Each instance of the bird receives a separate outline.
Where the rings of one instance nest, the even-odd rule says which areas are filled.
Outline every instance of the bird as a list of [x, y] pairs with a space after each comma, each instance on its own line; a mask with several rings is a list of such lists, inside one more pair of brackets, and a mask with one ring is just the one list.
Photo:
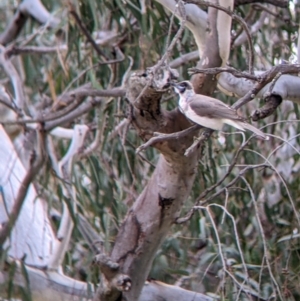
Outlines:
[[237, 111], [219, 100], [208, 96], [197, 94], [195, 93], [193, 85], [190, 81], [184, 81], [177, 83], [170, 83], [174, 88], [175, 92], [180, 96], [178, 105], [181, 112], [190, 120], [204, 127], [214, 130], [222, 130], [225, 123], [242, 131], [249, 130], [265, 140], [269, 140], [268, 136], [260, 130], [248, 123], [242, 116], [238, 115]]

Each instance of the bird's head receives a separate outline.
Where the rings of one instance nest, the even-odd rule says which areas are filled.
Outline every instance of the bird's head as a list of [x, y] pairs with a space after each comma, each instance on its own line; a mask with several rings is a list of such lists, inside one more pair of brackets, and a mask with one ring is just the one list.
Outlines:
[[189, 91], [193, 91], [193, 86], [191, 82], [187, 81], [181, 81], [183, 82], [175, 83], [171, 83], [171, 84], [174, 88], [175, 92], [179, 94], [184, 94], [187, 90], [187, 92]]

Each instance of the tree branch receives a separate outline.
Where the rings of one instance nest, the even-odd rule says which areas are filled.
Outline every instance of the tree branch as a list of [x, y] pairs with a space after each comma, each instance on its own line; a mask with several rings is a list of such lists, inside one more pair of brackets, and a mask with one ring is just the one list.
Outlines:
[[274, 79], [279, 74], [288, 74], [299, 73], [300, 71], [300, 66], [299, 64], [289, 65], [284, 64], [282, 65], [275, 66], [261, 75], [260, 76], [259, 81], [255, 84], [251, 90], [243, 97], [238, 100], [232, 107], [235, 109], [239, 108], [253, 99], [260, 90]]
[[188, 69], [188, 73], [191, 75], [199, 73], [207, 74], [212, 75], [217, 75], [223, 72], [225, 72], [233, 74], [235, 77], [240, 78], [246, 78], [248, 79], [257, 81], [260, 80], [260, 76], [255, 76], [257, 75], [250, 74], [247, 72], [242, 72], [232, 67], [218, 67], [214, 68], [208, 68], [204, 69], [196, 68], [190, 68]]
[[289, 3], [289, 0], [235, 0], [235, 4], [234, 2], [235, 7], [242, 5], [257, 3], [265, 3], [272, 4], [272, 5], [284, 8], [287, 8]]
[[83, 33], [86, 37], [88, 41], [92, 46], [94, 49], [98, 54], [98, 55], [103, 57], [106, 59], [107, 59], [106, 55], [104, 53], [99, 47], [88, 31], [85, 25], [80, 18], [77, 13], [74, 6], [70, 1], [69, 4], [69, 11], [75, 20], [77, 24]]
[[21, 112], [23, 111], [25, 103], [25, 97], [23, 89], [22, 82], [18, 73], [15, 68], [10, 59], [8, 59], [6, 55], [6, 48], [0, 45], [0, 63], [2, 66], [4, 70], [9, 77], [11, 81], [12, 85], [14, 89], [14, 97], [15, 95], [14, 103], [16, 107], [16, 111], [18, 114], [22, 114]]
[[200, 126], [198, 125], [194, 125], [192, 126], [179, 132], [171, 133], [172, 134], [167, 134], [155, 132], [153, 134], [154, 137], [150, 138], [147, 142], [143, 144], [136, 149], [136, 154], [137, 154], [142, 151], [156, 143], [163, 142], [161, 141], [166, 141], [175, 139], [179, 139], [194, 132], [194, 131], [199, 130]]
[[11, 42], [17, 37], [21, 30], [24, 26], [27, 20], [27, 17], [30, 16], [37, 20], [39, 23], [46, 24], [50, 27], [55, 27], [59, 23], [58, 19], [54, 18], [47, 10], [41, 2], [40, 0], [23, 0], [20, 4], [13, 18], [5, 30], [0, 36], [0, 44], [5, 45]]

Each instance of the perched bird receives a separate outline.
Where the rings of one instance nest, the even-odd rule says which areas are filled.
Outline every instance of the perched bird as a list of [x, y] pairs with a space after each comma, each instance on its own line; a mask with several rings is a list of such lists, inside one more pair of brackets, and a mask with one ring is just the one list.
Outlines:
[[176, 93], [178, 93], [180, 97], [179, 102], [179, 107], [182, 113], [190, 120], [202, 126], [215, 130], [222, 130], [224, 124], [230, 125], [242, 131], [249, 130], [258, 136], [266, 140], [270, 138], [260, 130], [245, 121], [245, 119], [237, 114], [236, 110], [223, 103], [223, 102], [217, 99], [195, 93], [192, 83], [188, 81], [184, 81], [179, 83], [170, 83], [174, 88]]

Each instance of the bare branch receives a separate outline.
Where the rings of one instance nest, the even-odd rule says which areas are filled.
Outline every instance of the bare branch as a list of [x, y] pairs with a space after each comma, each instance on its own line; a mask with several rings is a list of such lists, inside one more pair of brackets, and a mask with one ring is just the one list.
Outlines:
[[6, 45], [12, 41], [13, 41], [15, 37], [17, 37], [27, 20], [28, 16], [23, 13], [19, 10], [18, 9], [10, 23], [5, 30], [0, 36], [0, 44], [5, 45]]
[[[187, 214], [183, 217], [177, 218], [175, 222], [177, 224], [185, 223], [186, 222], [191, 219], [191, 218], [197, 209], [197, 206], [201, 205], [201, 206], [211, 201], [218, 196], [223, 193], [229, 188], [236, 184], [236, 183], [248, 170], [260, 168], [258, 169], [270, 167], [267, 164], [263, 163], [264, 164], [250, 165], [245, 167], [244, 169], [240, 170], [238, 175], [224, 187], [220, 189], [209, 197], [205, 199], [203, 199], [197, 198], [197, 201], [194, 207], [191, 208]], [[221, 179], [222, 181], [226, 178], [222, 179], [224, 178]], [[218, 183], [220, 182], [219, 180]], [[214, 187], [215, 189], [215, 184]], [[205, 193], [206, 195], [206, 190]]]
[[22, 82], [19, 75], [14, 66], [11, 62], [10, 59], [8, 59], [6, 55], [6, 48], [0, 45], [0, 63], [4, 69], [6, 73], [10, 78], [12, 85], [14, 89], [15, 99], [15, 104], [19, 114], [24, 108], [25, 100], [25, 96], [23, 90]]
[[221, 67], [218, 67], [214, 68], [209, 68], [205, 69], [195, 68], [189, 68], [188, 71], [190, 75], [194, 74], [201, 73], [205, 74], [216, 75], [223, 72], [227, 72], [233, 74], [235, 77], [240, 78], [246, 78], [248, 79], [257, 81], [260, 80], [259, 76], [256, 76], [247, 72], [242, 72], [232, 67], [224, 67], [226, 68]]
[[19, 47], [15, 46], [7, 48], [6, 55], [9, 57], [13, 55], [26, 54], [44, 54], [51, 53], [59, 51], [66, 51], [68, 50], [68, 46], [66, 45], [59, 45], [55, 46], [27, 46]]
[[289, 1], [287, 0], [235, 0], [235, 6], [239, 6], [241, 5], [257, 3], [257, 2], [262, 3], [268, 3], [278, 7], [287, 8], [289, 3]]
[[287, 65], [289, 64], [285, 64], [281, 65], [275, 66], [261, 75], [260, 76], [259, 81], [255, 84], [251, 90], [243, 97], [238, 100], [232, 107], [235, 109], [239, 108], [253, 99], [258, 92], [266, 85], [272, 81], [279, 74], [288, 74], [299, 73], [300, 71], [300, 66], [299, 64]]
[[[70, 104], [70, 105], [61, 110], [54, 113], [50, 113], [44, 116], [43, 115], [36, 119], [29, 118], [13, 121], [2, 122], [3, 125], [14, 124], [21, 124], [38, 123], [43, 124], [43, 129], [47, 131], [51, 130], [55, 127], [60, 125], [71, 121], [92, 109], [93, 107], [98, 106], [104, 102], [103, 97], [120, 97], [125, 95], [125, 89], [119, 88], [115, 88], [107, 90], [99, 90], [90, 88], [87, 88], [91, 85], [88, 84], [62, 95], [58, 99], [58, 103], [63, 104]], [[90, 99], [84, 103], [82, 103], [86, 97], [90, 97]]]
[[[258, 20], [253, 24], [249, 25], [249, 29], [250, 35], [254, 35], [256, 33], [261, 29], [264, 24], [267, 15], [268, 14], [264, 11], [263, 10]], [[249, 37], [246, 31], [242, 31], [238, 36], [236, 36], [234, 41], [232, 41], [232, 45], [235, 47], [239, 46], [245, 43]]]
[[247, 187], [255, 210], [255, 213], [256, 217], [263, 243], [264, 251], [264, 256], [267, 264], [268, 270], [274, 285], [275, 285], [279, 298], [283, 301], [284, 300], [280, 288], [271, 268], [270, 257], [270, 253], [268, 248], [264, 231], [259, 215], [259, 211], [255, 197], [255, 195], [250, 184], [248, 182], [244, 177], [245, 176], [241, 176], [242, 181], [243, 180]]
[[143, 144], [136, 149], [136, 154], [137, 154], [152, 145], [159, 142], [166, 141], [170, 140], [177, 139], [184, 137], [189, 134], [197, 130], [199, 130], [200, 126], [198, 125], [194, 125], [192, 126], [179, 132], [177, 132], [169, 134], [159, 133], [155, 132], [153, 133], [154, 137], [150, 138], [147, 142]]
[[[48, 268], [52, 270], [56, 270], [60, 267], [68, 247], [73, 227], [73, 222], [70, 214], [74, 214], [76, 211], [76, 195], [74, 186], [72, 184], [72, 169], [74, 158], [78, 153], [82, 146], [84, 142], [85, 136], [89, 128], [85, 125], [75, 125], [73, 132], [71, 143], [67, 152], [63, 158], [58, 162], [57, 171], [58, 175], [63, 181], [62, 186], [62, 190], [63, 194], [66, 199], [63, 203], [63, 213], [59, 228], [57, 232], [58, 241], [54, 242], [52, 255], [48, 262]], [[71, 205], [69, 206], [66, 204], [67, 200], [71, 201]]]
[[277, 95], [272, 95], [266, 98], [266, 104], [253, 112], [251, 115], [252, 120], [255, 121], [266, 118], [266, 117], [271, 116], [282, 102], [282, 100], [281, 96]]
[[195, 139], [192, 145], [188, 148], [186, 150], [184, 154], [187, 158], [195, 149], [198, 149], [201, 144], [204, 145], [203, 142], [207, 141], [210, 137], [212, 135], [213, 131], [212, 129], [206, 128], [200, 137]]
[[8, 108], [14, 111], [15, 109], [15, 108], [12, 104], [12, 102], [9, 96], [6, 92], [4, 86], [1, 86], [0, 84], [0, 103], [1, 103]]

